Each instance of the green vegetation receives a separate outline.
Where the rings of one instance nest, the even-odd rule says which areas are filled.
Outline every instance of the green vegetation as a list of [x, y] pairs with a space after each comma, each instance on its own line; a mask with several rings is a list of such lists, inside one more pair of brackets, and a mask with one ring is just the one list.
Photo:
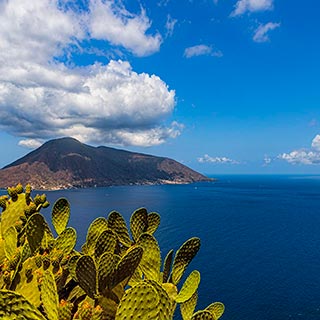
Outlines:
[[24, 191], [22, 185], [8, 189], [8, 196], [0, 196], [0, 204], [2, 208], [0, 230], [0, 319], [55, 320], [93, 320], [154, 319], [165, 320], [172, 319], [178, 303], [184, 320], [210, 319], [218, 320], [224, 312], [224, 305], [218, 302], [211, 304], [204, 310], [195, 312], [198, 295], [197, 291], [200, 281], [200, 273], [194, 269], [180, 287], [179, 283], [189, 264], [200, 248], [200, 240], [192, 237], [182, 245], [175, 255], [170, 251], [162, 263], [158, 242], [153, 235], [160, 223], [160, 217], [156, 212], [148, 213], [146, 209], [140, 208], [133, 213], [130, 220], [131, 238], [124, 218], [116, 211], [111, 212], [107, 218], [101, 217], [94, 220], [88, 230], [85, 243], [80, 253], [75, 250], [77, 236], [75, 230], [68, 226], [70, 207], [68, 201], [63, 198], [57, 200], [52, 209], [52, 217], [53, 233], [40, 210], [49, 206], [45, 195], [31, 197], [31, 189], [28, 184]]

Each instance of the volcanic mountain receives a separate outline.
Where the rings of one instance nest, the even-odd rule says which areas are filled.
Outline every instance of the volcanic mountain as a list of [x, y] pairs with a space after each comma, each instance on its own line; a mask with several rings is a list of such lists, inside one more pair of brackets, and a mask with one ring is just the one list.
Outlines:
[[51, 190], [71, 188], [98, 187], [116, 185], [145, 184], [179, 184], [203, 181], [209, 181], [210, 179], [172, 159], [144, 154], [125, 151], [103, 146], [95, 147], [84, 144], [73, 138], [62, 138], [46, 142], [42, 146], [0, 170], [0, 188], [5, 188], [9, 186], [13, 186], [20, 182], [24, 185], [29, 182], [34, 189], [42, 189]]

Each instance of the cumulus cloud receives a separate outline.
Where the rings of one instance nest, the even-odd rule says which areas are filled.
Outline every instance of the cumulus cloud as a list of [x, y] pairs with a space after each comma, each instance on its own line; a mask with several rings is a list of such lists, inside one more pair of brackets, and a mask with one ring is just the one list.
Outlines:
[[238, 0], [235, 6], [234, 10], [231, 14], [231, 16], [238, 16], [243, 14], [247, 12], [257, 12], [261, 11], [272, 10], [273, 8], [273, 0]]
[[320, 135], [316, 135], [312, 142], [312, 148], [313, 148], [318, 151], [320, 151]]
[[268, 23], [259, 25], [259, 26], [255, 31], [253, 36], [253, 40], [256, 42], [260, 42], [260, 43], [269, 41], [269, 37], [268, 32], [280, 27], [280, 23], [276, 23], [270, 22]]
[[[160, 40], [158, 35], [152, 36], [145, 34], [150, 23], [143, 11], [140, 15], [131, 14], [122, 7], [116, 7], [112, 1], [90, 0], [90, 11], [83, 12], [59, 7], [58, 1], [44, 0], [25, 1], [21, 0], [10, 0], [3, 3], [0, 17], [0, 129], [23, 138], [19, 145], [30, 147], [38, 140], [62, 136], [72, 136], [84, 142], [109, 143], [115, 144], [148, 146], [162, 143], [169, 138], [178, 136], [183, 127], [175, 122], [165, 125], [175, 108], [175, 91], [169, 89], [165, 82], [155, 75], [135, 72], [127, 61], [112, 60], [106, 65], [97, 63], [81, 67], [72, 66], [63, 62], [65, 57], [70, 51], [80, 47], [83, 40], [92, 39], [91, 28], [96, 25], [95, 37], [122, 46], [137, 55], [149, 54], [159, 49]], [[111, 19], [106, 23], [101, 20], [100, 14]], [[89, 29], [85, 26], [84, 21], [88, 21]], [[107, 24], [111, 30], [103, 30]]]
[[239, 164], [239, 162], [235, 160], [225, 157], [212, 157], [207, 154], [206, 153], [203, 157], [199, 157], [198, 160], [199, 163], [206, 163], [223, 164]]
[[320, 163], [320, 135], [316, 135], [312, 142], [311, 149], [305, 149], [295, 150], [289, 153], [284, 153], [279, 155], [278, 158], [279, 159], [287, 161], [287, 162], [292, 164], [313, 165], [319, 165]]
[[284, 153], [278, 156], [278, 158], [286, 161], [292, 164], [302, 164], [309, 165], [316, 164], [320, 164], [320, 153], [318, 152], [303, 150], [296, 150], [289, 153]]
[[162, 39], [160, 34], [149, 35], [145, 32], [150, 28], [151, 23], [144, 10], [138, 15], [130, 13], [121, 5], [113, 1], [91, 0], [90, 3], [90, 14], [88, 17], [89, 32], [93, 38], [101, 40], [106, 40], [115, 45], [119, 45], [124, 47], [131, 51], [138, 56], [146, 56], [159, 50]]
[[212, 46], [210, 46], [203, 44], [199, 44], [201, 45], [197, 45], [186, 48], [184, 52], [184, 56], [187, 58], [189, 58], [197, 56], [206, 55], [218, 57], [222, 57], [223, 55], [221, 51], [219, 50], [214, 50]]
[[43, 143], [43, 140], [31, 139], [24, 139], [19, 141], [18, 145], [26, 148], [32, 149], [40, 147]]

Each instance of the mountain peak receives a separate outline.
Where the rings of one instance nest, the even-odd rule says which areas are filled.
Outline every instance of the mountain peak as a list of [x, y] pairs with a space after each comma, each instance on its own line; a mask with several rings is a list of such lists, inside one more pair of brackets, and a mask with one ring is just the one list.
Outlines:
[[187, 183], [211, 180], [206, 177], [181, 164], [171, 159], [144, 154], [131, 152], [108, 147], [94, 147], [80, 142], [74, 138], [65, 137], [48, 141], [38, 148], [0, 170], [0, 187], [2, 188], [14, 185], [19, 183], [25, 184], [29, 182], [35, 189], [60, 189], [78, 187], [89, 187], [117, 185], [142, 184]]

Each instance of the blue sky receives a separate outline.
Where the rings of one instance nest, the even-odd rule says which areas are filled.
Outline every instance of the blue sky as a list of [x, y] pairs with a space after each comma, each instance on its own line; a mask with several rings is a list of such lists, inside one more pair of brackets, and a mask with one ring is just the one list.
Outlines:
[[111, 1], [97, 0], [61, 1], [45, 0], [0, 0], [0, 147], [1, 151], [0, 167], [4, 166], [50, 139], [65, 136], [72, 136], [88, 144], [113, 146], [130, 150], [171, 157], [197, 170], [208, 174], [233, 173], [319, 173], [320, 157], [320, 22], [318, 15], [320, 4], [316, 1], [242, 0], [203, 0]]

